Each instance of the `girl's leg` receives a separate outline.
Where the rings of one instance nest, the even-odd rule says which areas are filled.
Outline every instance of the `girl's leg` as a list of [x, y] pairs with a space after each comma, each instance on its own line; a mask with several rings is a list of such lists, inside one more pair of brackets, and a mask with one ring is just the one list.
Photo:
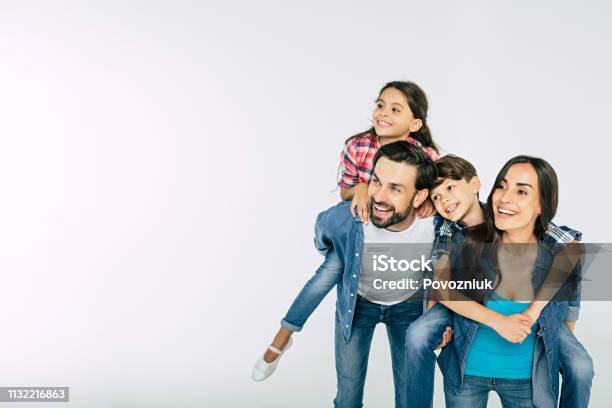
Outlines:
[[[289, 341], [290, 338], [293, 333], [291, 330], [281, 327], [275, 336], [271, 344], [275, 347], [280, 350], [284, 350], [285, 347]], [[278, 356], [278, 354], [267, 348], [264, 354], [264, 361], [269, 363], [275, 360]]]
[[450, 388], [445, 380], [444, 386], [446, 406], [448, 408], [486, 408], [488, 399], [488, 394], [492, 387], [492, 379], [488, 378], [465, 375], [460, 392], [455, 394]]
[[[335, 251], [331, 249], [326, 254], [325, 260], [310, 279], [304, 286], [290, 307], [286, 315], [281, 321], [281, 327], [275, 336], [272, 342], [273, 346], [280, 350], [284, 349], [293, 333], [301, 331], [305, 323], [308, 318], [324, 298], [341, 279], [343, 272], [343, 264]], [[267, 349], [264, 355], [264, 361], [270, 363], [276, 359], [279, 355]]]

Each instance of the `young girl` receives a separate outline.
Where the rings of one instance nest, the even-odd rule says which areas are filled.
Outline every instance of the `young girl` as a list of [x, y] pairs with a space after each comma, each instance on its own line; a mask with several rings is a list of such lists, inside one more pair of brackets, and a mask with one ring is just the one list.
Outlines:
[[[385, 85], [379, 93], [372, 116], [373, 128], [347, 139], [341, 160], [341, 178], [339, 182], [342, 200], [352, 200], [351, 210], [353, 215], [357, 207], [360, 219], [365, 223], [368, 219], [368, 184], [372, 176], [374, 156], [380, 146], [401, 140], [405, 140], [419, 147], [435, 161], [440, 156], [433, 141], [426, 121], [428, 104], [426, 95], [419, 86], [411, 82], [394, 81]], [[332, 278], [339, 271], [331, 270], [318, 270], [314, 277], [309, 280], [294, 301], [281, 323], [281, 327], [263, 356], [258, 359], [252, 372], [252, 378], [256, 381], [262, 381], [273, 373], [279, 361], [279, 356], [291, 346], [292, 333], [301, 329], [306, 320], [334, 285]], [[419, 211], [420, 216], [433, 215], [433, 206], [428, 199], [426, 208]], [[328, 263], [332, 265], [340, 265], [340, 261]]]
[[[441, 156], [432, 138], [427, 122], [428, 101], [424, 92], [419, 86], [412, 82], [394, 81], [383, 86], [376, 101], [376, 105], [372, 117], [373, 126], [366, 131], [353, 136], [346, 140], [340, 163], [341, 175], [338, 184], [341, 190], [341, 199], [346, 200], [352, 200], [351, 210], [354, 214], [356, 208], [362, 221], [367, 222], [369, 217], [367, 191], [369, 182], [372, 176], [372, 159], [380, 146], [400, 140], [405, 140], [419, 147], [435, 161]], [[432, 207], [428, 206], [421, 215], [431, 212]]]

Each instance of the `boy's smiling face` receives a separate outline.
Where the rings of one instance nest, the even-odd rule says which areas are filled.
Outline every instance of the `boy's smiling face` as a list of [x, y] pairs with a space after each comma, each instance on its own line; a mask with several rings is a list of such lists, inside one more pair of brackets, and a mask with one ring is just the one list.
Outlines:
[[477, 194], [480, 188], [480, 182], [477, 176], [474, 176], [469, 182], [464, 179], [458, 180], [447, 178], [439, 185], [434, 188], [430, 191], [430, 196], [438, 213], [445, 218], [455, 222], [461, 221], [472, 208], [477, 200]]

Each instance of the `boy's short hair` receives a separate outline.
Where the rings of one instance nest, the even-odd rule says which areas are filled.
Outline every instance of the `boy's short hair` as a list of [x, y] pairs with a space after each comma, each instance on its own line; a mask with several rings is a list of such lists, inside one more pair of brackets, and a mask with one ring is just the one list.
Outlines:
[[440, 159], [435, 162], [437, 169], [437, 178], [433, 185], [432, 189], [440, 185], [447, 179], [459, 180], [463, 179], [468, 182], [475, 176], [477, 176], [476, 169], [471, 163], [464, 159], [454, 155], [450, 154], [440, 158]]

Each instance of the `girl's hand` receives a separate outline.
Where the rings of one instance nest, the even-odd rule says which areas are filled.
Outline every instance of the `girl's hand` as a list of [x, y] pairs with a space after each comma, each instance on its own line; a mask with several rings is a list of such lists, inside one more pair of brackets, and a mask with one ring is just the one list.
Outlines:
[[417, 212], [417, 216], [420, 218], [426, 218], [432, 216], [436, 214], [436, 210], [431, 200], [427, 199], [418, 207]]
[[354, 188], [354, 194], [350, 208], [351, 214], [353, 216], [355, 212], [355, 208], [357, 208], [358, 214], [362, 222], [365, 223], [368, 221], [369, 215], [369, 206], [368, 187], [368, 183], [358, 183]]
[[506, 316], [501, 315], [493, 322], [491, 327], [502, 337], [508, 341], [514, 343], [521, 343], [531, 332], [531, 326], [534, 322], [527, 316], [520, 313], [516, 314]]

